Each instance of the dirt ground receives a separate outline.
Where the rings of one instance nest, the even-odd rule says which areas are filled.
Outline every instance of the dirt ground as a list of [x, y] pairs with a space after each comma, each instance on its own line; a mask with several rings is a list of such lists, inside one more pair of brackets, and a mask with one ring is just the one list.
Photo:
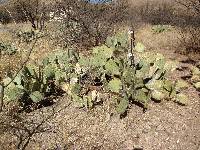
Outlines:
[[[61, 98], [55, 99], [55, 104], [51, 106], [39, 109], [30, 113], [22, 113], [18, 115], [14, 115], [14, 109], [9, 111], [9, 115], [4, 113], [0, 114], [0, 150], [7, 150], [23, 149], [30, 150], [57, 150], [72, 149], [77, 150], [81, 149], [94, 150], [200, 150], [200, 94], [191, 85], [190, 88], [185, 91], [188, 95], [190, 99], [188, 106], [182, 106], [170, 101], [162, 101], [161, 103], [151, 102], [147, 111], [145, 113], [142, 108], [133, 104], [128, 111], [127, 116], [122, 118], [115, 114], [112, 102], [112, 98], [109, 94], [105, 99], [108, 99], [91, 110], [79, 109], [74, 107], [66, 95]], [[172, 28], [172, 30], [158, 34], [152, 34], [150, 25], [145, 25], [138, 30], [136, 36], [137, 40], [143, 42], [146, 46], [148, 50], [155, 51], [162, 53], [169, 59], [177, 59], [180, 63], [179, 68], [185, 68], [177, 70], [172, 74], [171, 78], [175, 80], [183, 78], [189, 74], [187, 67], [191, 65], [188, 60], [188, 57], [174, 52], [174, 47], [178, 47], [178, 34], [177, 30]]]

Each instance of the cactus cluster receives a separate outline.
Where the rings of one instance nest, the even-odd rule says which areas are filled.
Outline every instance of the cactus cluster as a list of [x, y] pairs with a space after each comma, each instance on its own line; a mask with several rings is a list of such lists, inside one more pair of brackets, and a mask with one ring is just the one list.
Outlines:
[[[68, 59], [68, 53], [64, 52], [60, 52], [50, 55], [37, 65], [29, 64], [25, 66], [15, 78], [12, 83], [8, 85], [5, 90], [5, 99], [9, 101], [22, 99], [23, 97], [28, 96], [32, 101], [36, 103], [39, 102], [44, 99], [45, 95], [49, 93], [56, 92], [54, 91], [55, 86], [59, 85], [60, 83], [66, 79], [67, 75], [64, 71], [69, 71], [70, 67], [71, 66], [67, 64], [70, 59]], [[8, 77], [3, 80], [3, 81], [5, 85], [11, 81], [13, 77]]]
[[[123, 114], [127, 109], [130, 103], [134, 101], [141, 103], [146, 109], [150, 100], [160, 101], [165, 100], [172, 100], [180, 104], [185, 105], [187, 104], [187, 96], [182, 93], [182, 89], [189, 87], [185, 81], [181, 80], [175, 82], [168, 79], [168, 74], [175, 70], [178, 64], [174, 61], [166, 60], [162, 54], [145, 51], [145, 46], [141, 43], [137, 43], [134, 49], [134, 53], [130, 53], [132, 57], [127, 56], [126, 52], [128, 49], [128, 35], [121, 33], [108, 38], [106, 45], [94, 47], [91, 56], [84, 56], [75, 52], [74, 50], [62, 51], [50, 55], [41, 62], [38, 67], [33, 65], [27, 65], [15, 79], [13, 83], [9, 85], [5, 92], [6, 97], [11, 100], [22, 98], [25, 93], [34, 103], [42, 100], [48, 92], [52, 91], [52, 84], [60, 88], [70, 96], [76, 106], [81, 107], [92, 108], [97, 102], [101, 101], [103, 93], [110, 93], [116, 101], [116, 109], [118, 113]], [[8, 78], [3, 81], [9, 82], [11, 78]], [[124, 53], [120, 50], [124, 49]]]
[[[130, 101], [136, 101], [142, 104], [146, 109], [148, 102], [152, 99], [157, 101], [161, 101], [165, 99], [173, 101], [186, 106], [188, 100], [187, 96], [182, 93], [182, 89], [187, 88], [188, 84], [182, 80], [177, 81], [175, 82], [167, 79], [168, 74], [175, 70], [179, 64], [176, 61], [166, 60], [162, 54], [150, 52], [145, 52], [145, 46], [140, 43], [137, 43], [135, 48], [134, 57], [134, 64], [130, 65], [129, 60], [126, 55], [122, 55], [118, 56], [117, 53], [118, 49], [113, 48], [113, 46], [108, 47], [104, 45], [93, 48], [93, 55], [89, 58], [81, 58], [86, 61], [80, 65], [82, 68], [89, 67], [89, 72], [93, 72], [92, 75], [99, 78], [103, 84], [104, 90], [106, 91], [110, 91], [118, 95], [117, 100], [119, 102], [117, 105], [117, 112], [121, 113], [125, 112], [128, 106]], [[105, 78], [109, 76], [109, 79]]]
[[191, 81], [192, 83], [197, 90], [200, 90], [200, 64], [196, 66], [192, 66], [191, 69], [191, 76], [192, 74]]
[[128, 36], [129, 38], [128, 32], [122, 31], [124, 32], [120, 32], [116, 33], [116, 35], [108, 37], [107, 37], [106, 41], [106, 45], [109, 47], [120, 48], [127, 48], [127, 47], [129, 43]]

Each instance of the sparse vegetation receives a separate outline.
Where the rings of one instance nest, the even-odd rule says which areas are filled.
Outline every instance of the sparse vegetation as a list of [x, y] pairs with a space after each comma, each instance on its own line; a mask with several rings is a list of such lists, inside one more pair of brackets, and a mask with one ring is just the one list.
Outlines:
[[[1, 5], [0, 11], [0, 58], [0, 144], [5, 149], [128, 149], [161, 149], [165, 148], [172, 149], [198, 149], [199, 112], [200, 72], [200, 66], [199, 61], [200, 55], [199, 22], [191, 22], [199, 17], [199, 1], [186, 1], [182, 0], [174, 2], [169, 1], [135, 2], [128, 0], [107, 2], [103, 1], [97, 4], [90, 1], [64, 0], [53, 1], [33, 0], [12, 0]], [[148, 141], [153, 137], [157, 138], [153, 141]], [[163, 139], [167, 139], [168, 143], [163, 143]], [[11, 139], [11, 146], [7, 139]], [[190, 137], [193, 141], [187, 141]]]
[[[0, 23], [3, 24], [9, 23], [11, 19], [8, 13], [9, 12], [4, 11], [6, 10], [1, 10], [0, 13]], [[1, 9], [2, 9], [2, 8], [1, 7]]]
[[166, 25], [156, 25], [152, 27], [153, 32], [156, 33], [161, 33], [167, 31], [171, 30], [170, 29], [170, 26]]
[[10, 55], [12, 55], [16, 53], [17, 51], [17, 50], [13, 45], [2, 43], [0, 43], [0, 55], [7, 55], [5, 54]]

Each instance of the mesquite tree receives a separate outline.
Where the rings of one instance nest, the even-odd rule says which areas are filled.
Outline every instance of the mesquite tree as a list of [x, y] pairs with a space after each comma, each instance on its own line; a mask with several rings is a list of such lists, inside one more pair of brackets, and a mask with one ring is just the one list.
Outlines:
[[33, 28], [33, 29], [37, 29], [42, 30], [44, 28], [44, 24], [47, 19], [47, 11], [48, 5], [44, 2], [40, 0], [13, 0], [9, 2], [10, 8], [15, 14], [14, 16], [18, 22], [30, 22]]

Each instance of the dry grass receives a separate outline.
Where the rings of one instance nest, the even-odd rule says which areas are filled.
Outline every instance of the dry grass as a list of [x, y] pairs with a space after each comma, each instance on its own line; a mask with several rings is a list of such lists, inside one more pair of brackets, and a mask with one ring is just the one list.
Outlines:
[[179, 29], [175, 27], [171, 26], [169, 27], [169, 31], [165, 31], [161, 33], [157, 34], [153, 32], [152, 28], [153, 26], [149, 24], [150, 25], [145, 25], [136, 32], [136, 36], [137, 40], [143, 43], [147, 47], [151, 50], [162, 50], [160, 49], [167, 50], [172, 50], [179, 45], [178, 41], [179, 33]]
[[[13, 44], [18, 50], [18, 51], [15, 55], [11, 56], [6, 55], [0, 57], [0, 77], [5, 77], [6, 73], [11, 71], [13, 73], [17, 70], [22, 62], [23, 62], [26, 57], [26, 53], [30, 50], [32, 43], [28, 44], [19, 42], [19, 40], [15, 35], [15, 33], [21, 30], [22, 31], [30, 31], [31, 27], [31, 25], [29, 24], [16, 24], [18, 25], [13, 24], [9, 24], [1, 28], [5, 30], [2, 32], [0, 32], [0, 41]], [[54, 39], [49, 39], [49, 37], [50, 36], [46, 35], [38, 40], [34, 48], [33, 52], [31, 56], [30, 61], [37, 62], [48, 55], [50, 53], [60, 48], [60, 47], [56, 45]]]

